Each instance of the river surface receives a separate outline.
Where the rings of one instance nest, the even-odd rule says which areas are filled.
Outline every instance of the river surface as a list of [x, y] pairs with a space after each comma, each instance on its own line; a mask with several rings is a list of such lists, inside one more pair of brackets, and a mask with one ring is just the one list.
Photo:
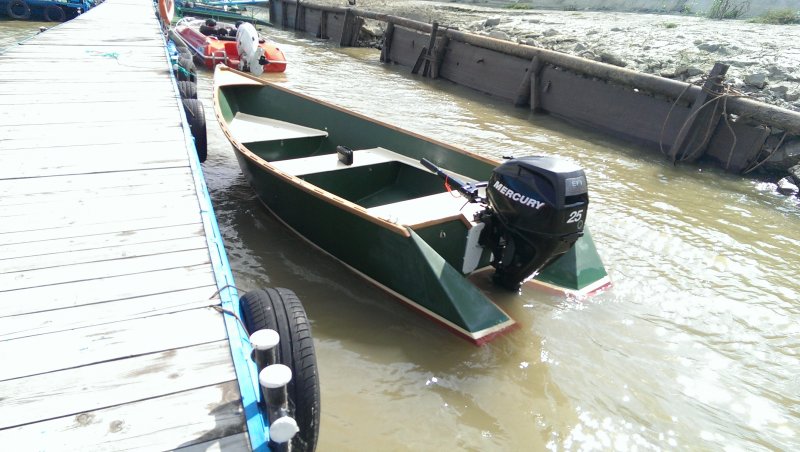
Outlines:
[[[375, 49], [343, 49], [280, 30], [269, 30], [291, 62], [285, 74], [265, 77], [322, 99], [489, 156], [540, 154], [558, 155], [586, 168], [591, 197], [588, 224], [614, 284], [612, 289], [585, 301], [529, 290], [510, 295], [487, 285], [483, 287], [522, 327], [482, 347], [473, 346], [409, 310], [296, 237], [265, 212], [241, 174], [231, 148], [217, 127], [211, 101], [211, 73], [201, 73], [199, 84], [209, 132], [209, 158], [203, 167], [237, 285], [243, 291], [266, 286], [284, 286], [298, 293], [312, 322], [322, 390], [322, 417], [319, 451], [392, 451], [677, 450], [800, 450], [800, 210], [795, 199], [776, 195], [771, 187], [708, 167], [673, 166], [658, 154], [541, 116], [444, 81], [423, 80], [409, 76], [407, 69], [379, 64]], [[0, 48], [36, 32], [40, 24], [0, 22]]]

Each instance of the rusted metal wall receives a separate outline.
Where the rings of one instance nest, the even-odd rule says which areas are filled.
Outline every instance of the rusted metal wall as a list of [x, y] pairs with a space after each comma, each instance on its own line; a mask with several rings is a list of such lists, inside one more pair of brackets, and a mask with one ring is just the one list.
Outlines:
[[749, 99], [722, 95], [718, 88], [727, 68], [717, 64], [708, 77], [717, 82], [700, 87], [548, 50], [466, 33], [404, 18], [352, 8], [333, 7], [289, 0], [272, 0], [270, 8], [271, 23], [305, 32], [344, 45], [356, 45], [359, 31], [364, 18], [386, 22], [387, 26], [381, 60], [412, 68], [412, 73], [451, 81], [532, 109], [661, 150], [673, 161], [693, 161], [703, 156], [732, 172], [745, 172], [776, 151], [767, 144], [771, 134], [786, 132], [781, 142], [800, 139], [800, 114]]

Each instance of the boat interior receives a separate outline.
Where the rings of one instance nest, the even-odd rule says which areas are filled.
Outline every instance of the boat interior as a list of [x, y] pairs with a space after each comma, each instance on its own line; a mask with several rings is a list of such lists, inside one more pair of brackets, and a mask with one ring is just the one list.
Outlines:
[[[420, 162], [399, 153], [380, 147], [352, 150], [338, 145], [331, 140], [327, 131], [269, 118], [237, 112], [229, 123], [228, 128], [238, 141], [259, 157], [267, 161], [277, 170], [285, 174], [297, 177], [334, 195], [363, 207], [370, 214], [397, 224], [407, 225], [415, 229], [447, 221], [460, 220], [469, 228], [480, 206], [469, 202], [454, 189], [449, 191], [444, 180], [424, 167]], [[473, 181], [465, 176], [452, 174], [463, 181]]]

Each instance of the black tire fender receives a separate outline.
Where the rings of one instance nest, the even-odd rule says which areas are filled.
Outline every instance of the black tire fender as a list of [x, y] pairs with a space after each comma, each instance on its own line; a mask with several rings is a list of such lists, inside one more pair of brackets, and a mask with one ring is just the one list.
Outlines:
[[204, 110], [202, 103], [196, 99], [183, 99], [182, 101], [187, 119], [194, 141], [197, 154], [200, 162], [205, 162], [207, 157], [207, 139], [206, 124]]
[[48, 5], [44, 10], [44, 17], [46, 21], [53, 22], [64, 22], [66, 19], [66, 14], [64, 10], [60, 7], [55, 5]]
[[177, 85], [180, 96], [183, 99], [197, 99], [197, 84], [189, 81], [177, 81]]
[[280, 339], [277, 354], [278, 363], [288, 366], [292, 371], [292, 379], [287, 386], [290, 414], [296, 421], [301, 431], [292, 439], [292, 450], [301, 451], [314, 451], [319, 434], [320, 412], [320, 390], [317, 366], [310, 326], [300, 300], [291, 290], [280, 288], [268, 288], [249, 292], [240, 298], [240, 305], [243, 321], [249, 333], [267, 328], [278, 332]]
[[29, 19], [31, 15], [31, 11], [30, 7], [25, 0], [9, 0], [6, 6], [6, 11], [7, 15], [13, 19], [24, 20]]
[[181, 51], [177, 59], [177, 63], [179, 67], [175, 73], [177, 80], [182, 81], [187, 81], [196, 82], [196, 67], [191, 53], [187, 51]]

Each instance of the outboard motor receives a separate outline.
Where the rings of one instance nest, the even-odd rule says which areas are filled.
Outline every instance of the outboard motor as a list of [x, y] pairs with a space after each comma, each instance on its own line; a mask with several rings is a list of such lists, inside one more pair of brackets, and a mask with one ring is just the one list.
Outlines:
[[[475, 220], [486, 223], [478, 243], [491, 250], [493, 255], [492, 265], [497, 269], [492, 279], [495, 283], [511, 290], [518, 290], [521, 284], [549, 263], [568, 251], [583, 234], [588, 206], [588, 187], [583, 169], [567, 161], [549, 157], [524, 157], [509, 160], [494, 169], [488, 183], [464, 183], [447, 174], [426, 159], [420, 160], [423, 165], [453, 185], [472, 202], [485, 204], [486, 208], [477, 214]], [[486, 186], [485, 198], [480, 196], [479, 190]]]
[[492, 265], [497, 268], [492, 281], [510, 290], [518, 290], [521, 284], [549, 263], [569, 250], [583, 233], [588, 205], [588, 188], [584, 171], [578, 166], [566, 161], [549, 157], [524, 157], [507, 161], [494, 169], [485, 192], [489, 207], [478, 216], [486, 225], [480, 239], [481, 245], [491, 248], [493, 255]]
[[238, 69], [242, 71], [249, 72], [255, 75], [261, 75], [264, 71], [263, 65], [267, 63], [264, 53], [264, 49], [259, 46], [260, 39], [257, 31], [253, 25], [245, 22], [238, 25], [236, 34], [237, 48], [239, 56], [239, 64]]

